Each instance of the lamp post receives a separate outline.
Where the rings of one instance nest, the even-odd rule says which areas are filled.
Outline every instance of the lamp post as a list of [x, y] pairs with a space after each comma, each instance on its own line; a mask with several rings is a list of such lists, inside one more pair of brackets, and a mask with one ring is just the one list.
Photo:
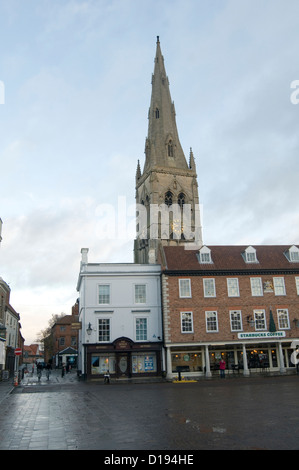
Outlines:
[[[86, 381], [87, 375], [87, 349], [88, 345], [89, 344], [84, 343], [84, 374], [83, 374]], [[93, 328], [90, 322], [89, 321], [87, 328], [86, 327], [86, 332], [88, 336], [91, 336], [93, 329]], [[88, 339], [87, 343], [90, 341]]]

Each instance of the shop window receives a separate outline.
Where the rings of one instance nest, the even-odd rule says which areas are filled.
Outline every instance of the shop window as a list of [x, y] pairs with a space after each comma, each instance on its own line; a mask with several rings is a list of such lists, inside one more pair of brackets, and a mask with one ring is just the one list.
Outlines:
[[115, 373], [115, 365], [116, 363], [115, 354], [102, 354], [98, 355], [94, 354], [96, 355], [92, 355], [91, 362], [91, 373], [92, 375], [105, 374], [108, 369], [111, 374]]
[[295, 280], [296, 287], [297, 295], [299, 295], [299, 277], [296, 277]]
[[176, 368], [178, 367], [182, 368], [183, 366], [185, 372], [195, 372], [202, 371], [203, 369], [201, 352], [192, 353], [187, 351], [182, 353], [171, 353], [172, 367], [172, 373], [176, 373], [178, 369]]
[[132, 373], [146, 373], [157, 372], [157, 367], [156, 354], [154, 353], [141, 353], [132, 356]]

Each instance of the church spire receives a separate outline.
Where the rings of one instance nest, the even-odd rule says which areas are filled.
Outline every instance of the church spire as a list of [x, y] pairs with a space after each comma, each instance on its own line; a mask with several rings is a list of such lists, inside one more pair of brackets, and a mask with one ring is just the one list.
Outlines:
[[152, 76], [152, 92], [148, 120], [148, 135], [146, 140], [145, 151], [146, 157], [144, 170], [146, 171], [154, 167], [172, 167], [184, 169], [188, 168], [185, 156], [180, 143], [176, 123], [176, 117], [174, 104], [171, 99], [169, 83], [165, 68], [163, 56], [161, 50], [159, 36], [157, 36], [156, 50], [154, 72]]
[[[136, 238], [134, 242], [134, 260], [138, 263], [157, 263], [161, 247], [165, 245], [190, 245], [194, 240], [201, 246], [201, 233], [198, 190], [195, 160], [191, 148], [188, 164], [181, 146], [177, 130], [174, 104], [171, 99], [169, 83], [165, 68], [159, 37], [157, 37], [156, 50], [150, 105], [148, 120], [148, 132], [145, 144], [145, 164], [142, 172], [138, 161], [136, 175]], [[190, 230], [183, 224], [186, 213]]]

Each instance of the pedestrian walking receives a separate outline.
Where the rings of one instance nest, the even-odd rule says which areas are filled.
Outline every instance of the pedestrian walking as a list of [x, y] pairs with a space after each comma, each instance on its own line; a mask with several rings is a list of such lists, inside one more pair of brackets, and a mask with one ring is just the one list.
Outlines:
[[62, 364], [62, 371], [61, 376], [64, 377], [65, 373], [65, 366], [66, 365]]
[[47, 363], [46, 368], [46, 372], [47, 380], [49, 380], [49, 378], [51, 371], [51, 364], [49, 363]]
[[43, 364], [39, 363], [37, 365], [37, 371], [38, 381], [40, 381], [42, 374], [42, 365]]
[[225, 378], [225, 373], [226, 363], [222, 357], [219, 364], [220, 372], [220, 376], [221, 378]]
[[110, 382], [110, 374], [108, 369], [105, 375], [104, 373], [104, 383], [105, 383], [109, 384]]

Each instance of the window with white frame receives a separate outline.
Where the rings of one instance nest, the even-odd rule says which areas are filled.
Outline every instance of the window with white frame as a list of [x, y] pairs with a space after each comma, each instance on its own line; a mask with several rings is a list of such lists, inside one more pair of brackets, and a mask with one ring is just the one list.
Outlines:
[[296, 287], [297, 293], [298, 296], [299, 294], [299, 277], [296, 277], [295, 280]]
[[191, 298], [191, 280], [189, 279], [179, 279], [179, 294], [180, 298]]
[[203, 278], [204, 292], [204, 297], [216, 297], [215, 279], [211, 278], [205, 278], [204, 280]]
[[239, 285], [238, 278], [227, 278], [227, 284], [228, 296], [231, 297], [239, 297]]
[[285, 295], [286, 293], [285, 289], [285, 285], [284, 278], [282, 277], [274, 277], [273, 279], [274, 289], [275, 295]]
[[289, 329], [290, 327], [289, 318], [289, 314], [287, 309], [277, 309], [277, 311], [278, 325], [279, 329]]
[[218, 324], [217, 311], [207, 311], [205, 312], [206, 320], [206, 331], [209, 332], [218, 332]]
[[258, 330], [266, 330], [266, 323], [265, 310], [261, 309], [254, 310], [255, 329]]
[[199, 262], [202, 264], [212, 264], [211, 251], [208, 247], [204, 246], [199, 250]]
[[141, 317], [142, 318], [137, 318], [135, 319], [136, 335], [136, 341], [147, 341], [147, 318]]
[[110, 285], [105, 284], [101, 284], [100, 286], [99, 284], [99, 304], [109, 304], [110, 302]]
[[231, 310], [230, 313], [230, 317], [231, 331], [242, 331], [242, 320], [241, 311], [239, 310]]
[[135, 303], [139, 303], [138, 304], [142, 303], [146, 303], [146, 285], [144, 284], [136, 284], [135, 287]]
[[110, 340], [110, 319], [106, 318], [100, 318], [102, 319], [98, 319], [98, 338], [99, 342], [109, 342]]
[[251, 288], [251, 292], [252, 296], [263, 296], [263, 292], [262, 281], [260, 277], [253, 277], [255, 278], [250, 278]]
[[181, 312], [181, 332], [184, 333], [192, 333], [193, 331], [193, 313], [191, 312]]
[[298, 247], [293, 245], [293, 246], [289, 248], [288, 253], [289, 251], [289, 261], [292, 262], [299, 262], [299, 251]]
[[250, 246], [246, 248], [243, 254], [244, 258], [246, 263], [258, 263], [257, 257], [256, 254], [256, 249], [251, 246]]

